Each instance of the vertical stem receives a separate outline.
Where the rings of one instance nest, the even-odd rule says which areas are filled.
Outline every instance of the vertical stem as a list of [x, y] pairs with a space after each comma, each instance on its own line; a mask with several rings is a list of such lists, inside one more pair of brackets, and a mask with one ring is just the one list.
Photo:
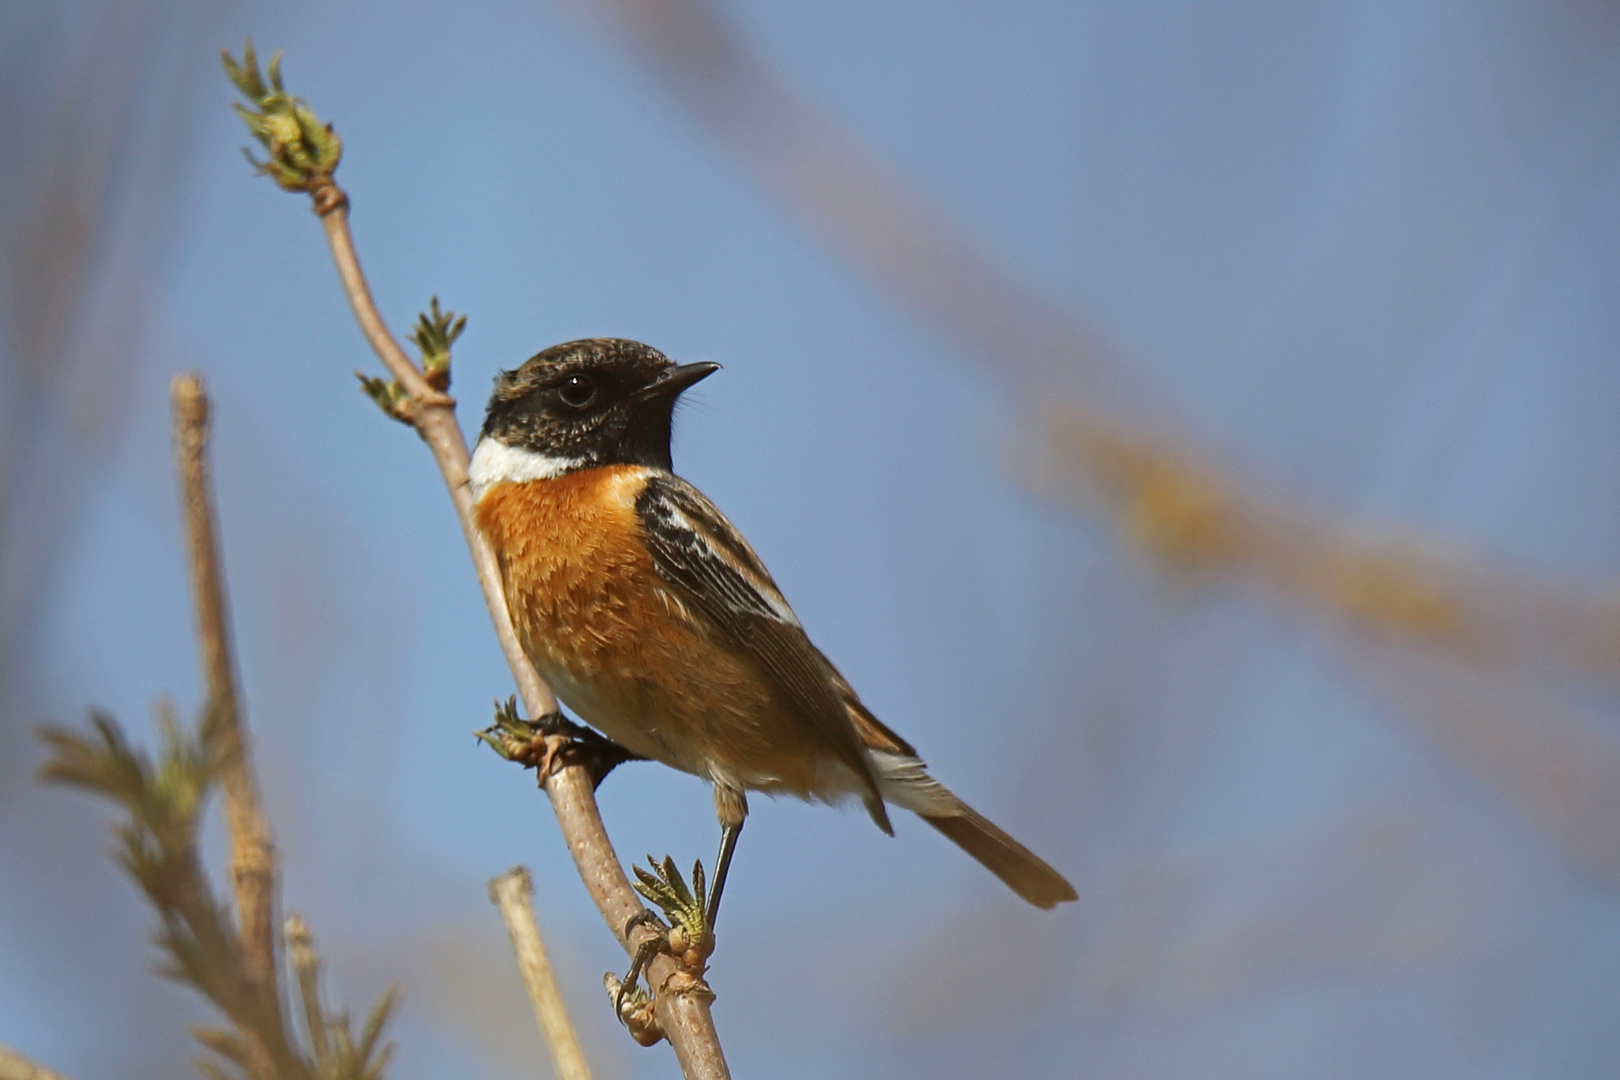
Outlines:
[[499, 908], [510, 937], [538, 1024], [545, 1038], [558, 1080], [592, 1080], [589, 1067], [561, 997], [533, 910], [532, 883], [528, 870], [520, 866], [490, 881], [490, 898]]
[[260, 993], [262, 1007], [279, 1012], [275, 960], [274, 898], [276, 883], [276, 854], [251, 762], [251, 750], [242, 722], [231, 643], [208, 456], [209, 401], [199, 376], [187, 373], [172, 380], [171, 395], [188, 550], [207, 697], [207, 722], [222, 751], [220, 769], [231, 846], [230, 867], [246, 971]]
[[326, 1014], [320, 993], [320, 963], [308, 926], [301, 916], [292, 914], [285, 921], [284, 937], [291, 957], [311, 1048], [317, 1063], [324, 1063], [331, 1058], [331, 1047], [327, 1029]]

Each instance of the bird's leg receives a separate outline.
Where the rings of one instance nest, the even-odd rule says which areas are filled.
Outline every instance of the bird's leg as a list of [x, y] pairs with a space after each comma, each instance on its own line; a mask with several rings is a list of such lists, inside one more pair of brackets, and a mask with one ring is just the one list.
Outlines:
[[504, 704], [497, 702], [493, 725], [475, 734], [503, 757], [535, 769], [541, 783], [563, 764], [578, 762], [591, 774], [594, 790], [614, 767], [626, 761], [645, 759], [590, 729], [571, 722], [558, 710], [529, 722], [518, 716], [514, 695]]
[[716, 860], [712, 886], [703, 921], [712, 935], [729, 869], [739, 836], [748, 812], [746, 796], [742, 789], [716, 784], [714, 791], [717, 814], [722, 830], [720, 847]]
[[[636, 983], [654, 956], [666, 950], [692, 975], [701, 976], [714, 949], [713, 927], [720, 897], [748, 807], [743, 790], [718, 784], [714, 787], [717, 812], [722, 828], [721, 844], [715, 865], [712, 891], [706, 888], [706, 876], [700, 860], [694, 863], [690, 888], [669, 856], [660, 862], [648, 856], [649, 870], [635, 865], [635, 889], [663, 911], [670, 924], [660, 936], [646, 940], [637, 947], [630, 968], [624, 979], [611, 981], [615, 1012], [623, 1022], [627, 1017], [626, 1001], [639, 993]], [[645, 908], [627, 922], [624, 935], [627, 942], [635, 925], [648, 924], [664, 929], [658, 917]]]
[[712, 885], [704, 918], [711, 935], [713, 932], [722, 894], [731, 862], [742, 827], [742, 821], [734, 825], [723, 825], [719, 852], [716, 861]]

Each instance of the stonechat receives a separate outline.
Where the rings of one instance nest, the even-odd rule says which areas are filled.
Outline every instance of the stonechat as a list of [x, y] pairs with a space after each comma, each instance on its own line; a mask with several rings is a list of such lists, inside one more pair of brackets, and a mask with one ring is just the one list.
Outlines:
[[499, 558], [509, 613], [525, 652], [565, 705], [584, 721], [627, 750], [708, 780], [712, 785], [723, 840], [710, 895], [713, 914], [752, 790], [822, 801], [859, 800], [879, 828], [892, 835], [887, 805], [909, 809], [966, 851], [1028, 902], [1044, 909], [1077, 897], [1063, 877], [933, 778], [912, 746], [873, 716], [839, 672], [811, 641], [754, 550], [710, 500], [671, 470], [672, 411], [681, 392], [719, 369], [716, 363], [675, 364], [650, 346], [622, 339], [587, 339], [554, 346], [498, 377], [469, 470], [478, 524]]

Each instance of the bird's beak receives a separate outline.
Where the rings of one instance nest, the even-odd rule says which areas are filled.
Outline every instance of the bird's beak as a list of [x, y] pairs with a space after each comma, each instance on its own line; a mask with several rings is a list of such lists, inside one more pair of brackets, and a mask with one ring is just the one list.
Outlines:
[[696, 362], [672, 367], [666, 370], [650, 383], [635, 394], [636, 398], [643, 401], [672, 399], [694, 384], [720, 369], [721, 365], [713, 362]]

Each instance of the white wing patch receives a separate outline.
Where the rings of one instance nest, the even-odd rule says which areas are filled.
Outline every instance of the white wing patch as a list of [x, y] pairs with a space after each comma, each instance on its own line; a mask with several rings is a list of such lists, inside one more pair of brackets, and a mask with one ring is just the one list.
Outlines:
[[582, 459], [554, 457], [523, 448], [510, 446], [491, 437], [482, 437], [477, 444], [469, 466], [468, 475], [475, 501], [480, 500], [489, 489], [502, 482], [520, 482], [555, 478], [583, 465]]

